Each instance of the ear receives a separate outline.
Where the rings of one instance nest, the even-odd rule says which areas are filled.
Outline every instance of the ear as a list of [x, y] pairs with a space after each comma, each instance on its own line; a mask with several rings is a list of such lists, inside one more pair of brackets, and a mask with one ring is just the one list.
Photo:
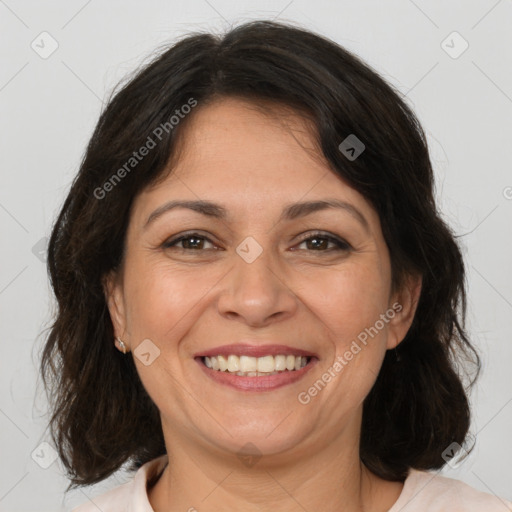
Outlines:
[[409, 275], [402, 289], [395, 293], [392, 298], [390, 307], [395, 312], [395, 316], [388, 322], [388, 334], [387, 349], [392, 349], [397, 347], [400, 342], [404, 339], [413, 321], [419, 300], [422, 287], [422, 275]]
[[103, 277], [102, 282], [104, 292], [106, 301], [109, 311], [114, 331], [114, 336], [120, 338], [128, 345], [126, 342], [126, 315], [124, 301], [124, 295], [122, 281], [119, 275], [116, 272], [112, 271]]

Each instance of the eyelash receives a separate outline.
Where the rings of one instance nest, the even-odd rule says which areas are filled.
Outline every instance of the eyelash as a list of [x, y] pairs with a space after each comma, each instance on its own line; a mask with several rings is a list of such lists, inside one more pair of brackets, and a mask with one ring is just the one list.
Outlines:
[[[353, 248], [349, 243], [344, 240], [322, 232], [315, 232], [302, 239], [298, 242], [299, 245], [305, 242], [315, 239], [322, 239], [335, 244], [336, 248], [332, 248], [324, 250], [311, 250], [308, 252], [323, 252], [325, 253], [335, 251], [349, 251]], [[162, 248], [167, 249], [175, 247], [179, 243], [190, 238], [196, 238], [203, 239], [213, 244], [213, 242], [207, 237], [195, 232], [190, 232], [182, 235], [175, 239], [168, 239], [162, 244]], [[179, 250], [186, 251], [192, 251], [201, 252], [209, 249], [189, 249], [177, 247]]]

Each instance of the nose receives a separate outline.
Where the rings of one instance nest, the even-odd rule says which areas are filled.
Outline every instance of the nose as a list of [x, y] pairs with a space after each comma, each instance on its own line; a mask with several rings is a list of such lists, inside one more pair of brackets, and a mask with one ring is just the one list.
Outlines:
[[293, 316], [297, 309], [298, 298], [286, 281], [286, 275], [272, 257], [270, 250], [263, 250], [260, 256], [250, 263], [235, 253], [233, 267], [226, 277], [228, 283], [219, 298], [218, 303], [219, 313], [229, 319], [242, 322], [252, 327], [265, 326], [273, 322], [286, 320]]

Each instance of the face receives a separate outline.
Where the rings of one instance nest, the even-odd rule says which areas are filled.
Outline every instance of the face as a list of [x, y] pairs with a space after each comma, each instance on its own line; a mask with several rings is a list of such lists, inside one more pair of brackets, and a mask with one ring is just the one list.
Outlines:
[[[412, 321], [419, 285], [392, 295], [390, 259], [377, 214], [370, 204], [331, 170], [316, 148], [312, 131], [296, 113], [270, 117], [239, 99], [225, 99], [196, 109], [184, 137], [181, 156], [169, 176], [159, 184], [142, 192], [134, 202], [126, 239], [126, 254], [121, 271], [108, 280], [107, 295], [115, 332], [131, 350], [141, 381], [160, 411], [166, 442], [187, 440], [206, 451], [236, 454], [249, 441], [263, 454], [275, 456], [322, 449], [348, 433], [358, 436], [362, 403], [374, 383], [386, 351], [401, 342]], [[208, 201], [222, 208], [193, 209], [182, 207], [168, 208], [171, 201]], [[338, 202], [338, 207], [289, 207], [298, 203], [322, 201]], [[207, 367], [224, 365], [228, 364], [228, 372]], [[242, 369], [262, 372], [235, 375]]]

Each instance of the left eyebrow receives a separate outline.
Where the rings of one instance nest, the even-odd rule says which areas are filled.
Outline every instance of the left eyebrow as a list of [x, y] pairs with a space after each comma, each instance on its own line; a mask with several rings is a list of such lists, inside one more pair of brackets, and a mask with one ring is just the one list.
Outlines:
[[[306, 216], [315, 212], [328, 209], [341, 209], [345, 211], [361, 223], [366, 230], [369, 231], [369, 223], [362, 213], [353, 204], [336, 199], [320, 200], [296, 203], [285, 205], [278, 222], [286, 220], [293, 220], [297, 218]], [[176, 208], [186, 208], [201, 214], [207, 216], [223, 220], [227, 219], [228, 215], [227, 209], [220, 205], [206, 200], [172, 200], [159, 207], [150, 214], [144, 226], [144, 230], [151, 223], [166, 212]]]
[[340, 209], [345, 211], [361, 223], [366, 230], [369, 231], [369, 224], [367, 220], [364, 216], [353, 204], [333, 198], [334, 199], [329, 199], [305, 202], [290, 204], [285, 207], [280, 217], [279, 221], [287, 220], [291, 220], [308, 215], [315, 212], [330, 209]]

